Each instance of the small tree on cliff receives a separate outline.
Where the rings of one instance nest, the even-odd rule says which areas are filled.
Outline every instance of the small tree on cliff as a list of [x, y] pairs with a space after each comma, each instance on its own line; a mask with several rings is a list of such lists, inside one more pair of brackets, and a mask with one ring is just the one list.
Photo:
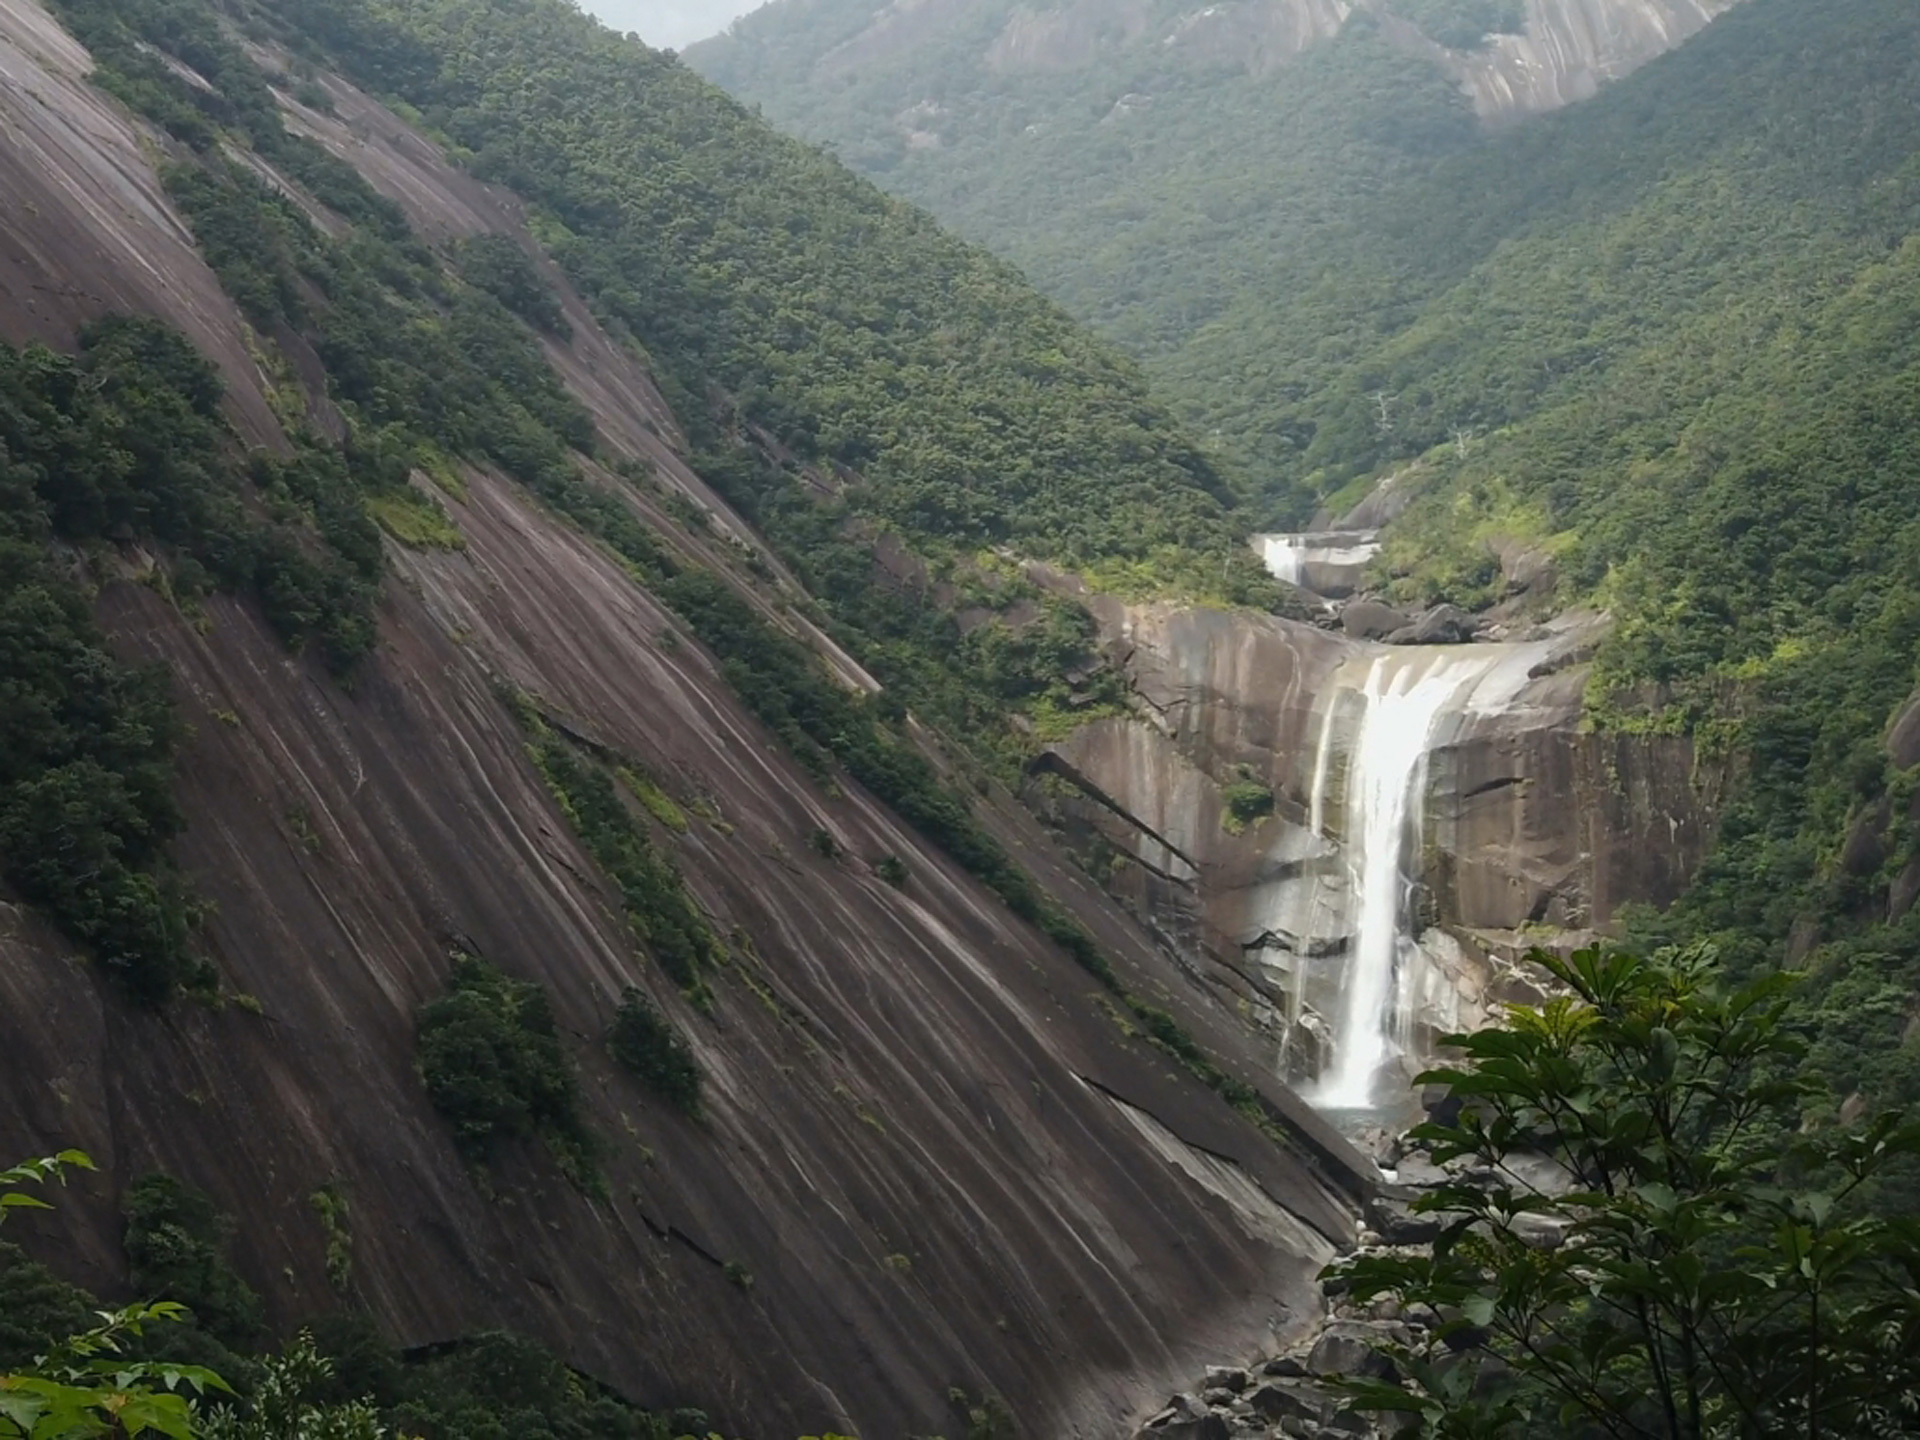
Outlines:
[[[1396, 1299], [1422, 1340], [1392, 1349], [1401, 1380], [1353, 1385], [1367, 1407], [1413, 1413], [1427, 1435], [1458, 1437], [1608, 1436], [1690, 1440], [1920, 1435], [1920, 1229], [1867, 1212], [1862, 1193], [1898, 1157], [1920, 1153], [1920, 1127], [1889, 1114], [1852, 1128], [1802, 1128], [1802, 1112], [1816, 1085], [1802, 1072], [1803, 1044], [1789, 1026], [1789, 976], [1729, 987], [1707, 948], [1645, 954], [1595, 947], [1563, 960], [1536, 950], [1531, 957], [1569, 992], [1542, 1006], [1513, 1007], [1504, 1028], [1449, 1038], [1463, 1062], [1422, 1076], [1463, 1103], [1456, 1121], [1417, 1128], [1436, 1161], [1470, 1164], [1413, 1206], [1445, 1223], [1431, 1252], [1363, 1255], [1334, 1268], [1357, 1300]], [[1542, 1179], [1539, 1155], [1558, 1161], [1558, 1181]]]

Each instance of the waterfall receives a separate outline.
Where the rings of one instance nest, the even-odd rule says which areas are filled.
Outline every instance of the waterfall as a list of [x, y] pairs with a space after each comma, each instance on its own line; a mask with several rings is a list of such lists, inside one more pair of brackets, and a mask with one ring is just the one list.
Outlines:
[[1330, 1065], [1321, 1075], [1312, 1100], [1327, 1109], [1366, 1109], [1376, 1102], [1375, 1085], [1385, 1068], [1409, 1047], [1421, 960], [1412, 902], [1423, 849], [1429, 755], [1446, 736], [1445, 722], [1463, 713], [1496, 710], [1512, 699], [1536, 657], [1535, 646], [1410, 647], [1362, 656], [1341, 671], [1327, 697], [1313, 772], [1310, 823], [1315, 833], [1341, 841], [1342, 862], [1327, 882], [1312, 885], [1294, 927], [1296, 934], [1342, 935], [1346, 944]]
[[1269, 573], [1288, 584], [1317, 592], [1328, 586], [1332, 592], [1347, 593], [1381, 548], [1376, 531], [1330, 531], [1288, 534], [1270, 534], [1255, 536], [1254, 543]]

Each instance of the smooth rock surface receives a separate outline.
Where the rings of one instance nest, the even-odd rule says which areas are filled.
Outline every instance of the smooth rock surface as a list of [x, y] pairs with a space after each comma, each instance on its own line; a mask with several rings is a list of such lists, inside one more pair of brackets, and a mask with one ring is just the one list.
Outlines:
[[[740, 703], [711, 656], [607, 555], [500, 476], [473, 469], [446, 506], [464, 551], [390, 550], [377, 650], [346, 689], [312, 656], [289, 655], [252, 605], [214, 595], [197, 624], [150, 584], [106, 574], [97, 613], [119, 655], [168, 665], [185, 731], [175, 793], [188, 822], [173, 853], [211, 909], [198, 942], [239, 1004], [140, 1011], [28, 910], [0, 902], [0, 1158], [84, 1148], [101, 1166], [7, 1235], [110, 1299], [124, 1286], [121, 1203], [131, 1181], [158, 1168], [195, 1185], [238, 1221], [230, 1249], [277, 1335], [339, 1306], [313, 1193], [334, 1184], [352, 1198], [354, 1293], [392, 1341], [413, 1348], [496, 1327], [522, 1332], [645, 1406], [699, 1402], [726, 1434], [932, 1434], [951, 1426], [950, 1384], [1001, 1396], [1035, 1435], [1109, 1440], [1206, 1362], [1269, 1342], [1274, 1316], [1317, 1303], [1313, 1275], [1350, 1231], [1363, 1164], [1275, 1082], [1267, 1044], [1062, 856], [1033, 818], [997, 791], [975, 806], [996, 837], [1099, 942], [1129, 988], [1173, 1012], [1230, 1074], [1299, 1119], [1300, 1148], [1287, 1151], [1094, 1004], [1087, 972], [855, 783], [823, 788]], [[221, 365], [236, 433], [269, 449], [285, 444], [244, 324], [194, 250], [153, 169], [165, 143], [82, 82], [91, 62], [34, 0], [0, 0], [0, 339], [70, 345], [77, 327], [109, 309], [159, 316], [180, 327]], [[417, 1079], [414, 1013], [443, 988], [456, 949], [545, 987], [604, 1155], [605, 1195], [583, 1196], [538, 1146], [508, 1147], [483, 1185]], [[532, 762], [502, 685], [525, 692], [561, 727], [650, 775], [690, 816], [655, 836], [730, 949], [703, 1014], [654, 965]], [[683, 526], [658, 494], [583, 461], [585, 477], [821, 655], [851, 688], [873, 682], [798, 617], [800, 594], [743, 564], [755, 536], [683, 463], [668, 409], [631, 346], [610, 338], [549, 265], [575, 336], [547, 353], [615, 456], [644, 461], [713, 522]], [[323, 79], [337, 114], [289, 117], [401, 205], [429, 244], [490, 230], [532, 248], [518, 204], [451, 166], [430, 139], [349, 86]], [[671, 1111], [611, 1064], [601, 1041], [626, 986], [638, 986], [683, 1029], [706, 1078], [700, 1120]], [[275, 383], [323, 432], [340, 418], [306, 371]], [[875, 879], [872, 859], [898, 855], [913, 875], [905, 891]], [[807, 843], [822, 828], [839, 841], [832, 858]]]

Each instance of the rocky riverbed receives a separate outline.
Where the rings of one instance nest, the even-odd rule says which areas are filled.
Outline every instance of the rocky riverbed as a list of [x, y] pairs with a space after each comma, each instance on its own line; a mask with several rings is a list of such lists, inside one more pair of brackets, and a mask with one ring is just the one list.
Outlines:
[[[1211, 1365], [1190, 1390], [1182, 1391], [1134, 1432], [1132, 1440], [1313, 1440], [1387, 1440], [1412, 1428], [1413, 1417], [1356, 1410], [1339, 1382], [1353, 1378], [1392, 1379], [1396, 1368], [1381, 1346], [1411, 1343], [1426, 1323], [1422, 1315], [1404, 1312], [1391, 1298], [1355, 1305], [1337, 1281], [1322, 1285], [1322, 1320], [1284, 1352], [1246, 1365]], [[1351, 1254], [1415, 1253], [1438, 1237], [1442, 1221], [1412, 1208], [1422, 1194], [1443, 1183], [1494, 1184], [1495, 1174], [1463, 1159], [1437, 1165], [1426, 1149], [1384, 1129], [1374, 1128], [1352, 1137], [1379, 1164], [1383, 1184], [1366, 1205]], [[1552, 1194], [1568, 1189], [1567, 1171], [1547, 1156], [1515, 1156], [1509, 1160], [1503, 1182]], [[1558, 1222], [1543, 1216], [1516, 1216], [1526, 1244], [1551, 1249], [1565, 1240]], [[1444, 1117], [1454, 1103], [1429, 1095], [1428, 1102]]]

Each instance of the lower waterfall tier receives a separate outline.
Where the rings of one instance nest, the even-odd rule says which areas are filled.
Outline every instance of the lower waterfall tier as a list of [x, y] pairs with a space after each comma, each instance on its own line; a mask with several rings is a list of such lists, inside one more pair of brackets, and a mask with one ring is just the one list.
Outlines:
[[[1380, 648], [1284, 619], [1166, 604], [1132, 606], [1101, 598], [1094, 609], [1136, 701], [1132, 715], [1093, 721], [1047, 753], [1054, 819], [1196, 979], [1268, 1031], [1288, 1082], [1323, 1101], [1360, 1099], [1365, 1075], [1396, 1059], [1421, 1069], [1439, 1035], [1478, 1027], [1505, 999], [1531, 995], [1516, 961], [1531, 943], [1576, 944], [1626, 902], [1667, 903], [1682, 889], [1707, 844], [1723, 777], [1680, 736], [1597, 734], [1582, 722], [1587, 655], [1603, 621], [1567, 615], [1512, 645]], [[1234, 808], [1256, 789], [1271, 793], [1271, 812], [1243, 825]], [[1363, 926], [1366, 894], [1387, 923]]]

